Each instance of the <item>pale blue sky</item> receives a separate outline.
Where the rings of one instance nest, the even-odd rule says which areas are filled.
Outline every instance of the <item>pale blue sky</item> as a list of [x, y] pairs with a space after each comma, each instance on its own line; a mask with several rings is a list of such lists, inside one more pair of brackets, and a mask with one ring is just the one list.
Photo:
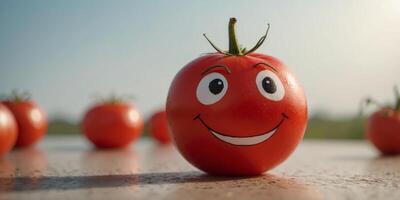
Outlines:
[[92, 94], [108, 94], [113, 91], [124, 94], [134, 94], [135, 103], [146, 117], [153, 110], [163, 106], [169, 85], [175, 73], [189, 61], [212, 49], [201, 34], [206, 32], [220, 47], [227, 48], [227, 23], [230, 17], [234, 16], [238, 18], [238, 37], [243, 46], [253, 46], [265, 30], [267, 22], [272, 25], [268, 39], [259, 51], [279, 58], [287, 64], [301, 81], [306, 91], [311, 113], [323, 111], [338, 115], [355, 114], [360, 98], [370, 95], [381, 101], [392, 100], [392, 86], [400, 83], [400, 1], [396, 0], [340, 0], [336, 1], [320, 0], [298, 1], [160, 1], [149, 2], [129, 1], [49, 1], [24, 1], [2, 0], [0, 4], [0, 93], [6, 93], [15, 88], [29, 90], [40, 105], [52, 116], [61, 114], [78, 120], [92, 100]]

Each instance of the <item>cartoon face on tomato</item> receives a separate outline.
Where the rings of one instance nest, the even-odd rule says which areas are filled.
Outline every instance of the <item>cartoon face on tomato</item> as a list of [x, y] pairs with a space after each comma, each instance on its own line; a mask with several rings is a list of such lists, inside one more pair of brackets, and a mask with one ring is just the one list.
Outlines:
[[[242, 55], [236, 55], [230, 48], [230, 52], [219, 52], [203, 56], [189, 63], [178, 73], [173, 81], [169, 91], [166, 108], [168, 120], [178, 149], [187, 160], [199, 169], [212, 174], [237, 175], [254, 175], [262, 173], [274, 167], [286, 159], [293, 151], [303, 136], [307, 121], [307, 108], [304, 94], [296, 79], [288, 70], [282, 62], [271, 56], [250, 52], [246, 54], [237, 49]], [[234, 32], [230, 31], [230, 36], [234, 38]], [[235, 23], [230, 20], [230, 27]]]

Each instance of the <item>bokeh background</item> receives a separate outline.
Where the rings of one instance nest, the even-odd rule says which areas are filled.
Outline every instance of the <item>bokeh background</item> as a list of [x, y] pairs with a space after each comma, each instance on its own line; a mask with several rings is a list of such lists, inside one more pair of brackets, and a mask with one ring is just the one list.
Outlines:
[[306, 138], [345, 138], [362, 139], [364, 117], [358, 115], [360, 101], [368, 95], [383, 103], [394, 102], [392, 89], [395, 84], [400, 85], [400, 0], [362, 0], [256, 1], [179, 1], [175, 0], [153, 1], [60, 0], [56, 1], [48, 0], [25, 1], [1, 0], [0, 5], [0, 92], [6, 94], [15, 89], [30, 91], [33, 97], [48, 114], [51, 121], [49, 134], [79, 134], [78, 124], [88, 106], [94, 101], [93, 96], [98, 95], [106, 96], [112, 93], [134, 95], [133, 101], [146, 119], [155, 111], [163, 108], [169, 85], [176, 73], [188, 62], [204, 53], [214, 51], [201, 34], [206, 33], [220, 48], [228, 48], [227, 24], [230, 17], [236, 17], [239, 40], [243, 46], [253, 46], [265, 30], [268, 22], [272, 25], [266, 43], [257, 51], [278, 57], [286, 63], [302, 82], [308, 98], [310, 117], [310, 123], [306, 134]]

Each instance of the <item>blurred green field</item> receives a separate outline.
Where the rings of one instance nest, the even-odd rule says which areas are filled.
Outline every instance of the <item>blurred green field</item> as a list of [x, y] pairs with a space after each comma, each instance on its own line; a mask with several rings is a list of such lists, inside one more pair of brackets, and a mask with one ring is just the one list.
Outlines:
[[[365, 118], [360, 117], [336, 118], [332, 118], [321, 116], [314, 116], [309, 119], [309, 121], [305, 136], [305, 138], [316, 139], [363, 139], [364, 135], [364, 127]], [[55, 119], [51, 121], [50, 120], [48, 134], [55, 135], [59, 134], [66, 135], [75, 135], [80, 134], [79, 125], [78, 123], [69, 121], [64, 119]], [[148, 136], [149, 134], [148, 127], [146, 123], [143, 136]]]
[[309, 120], [308, 127], [306, 131], [305, 138], [326, 139], [364, 139], [364, 128], [365, 118], [361, 117], [345, 118], [336, 119], [321, 117], [314, 117]]

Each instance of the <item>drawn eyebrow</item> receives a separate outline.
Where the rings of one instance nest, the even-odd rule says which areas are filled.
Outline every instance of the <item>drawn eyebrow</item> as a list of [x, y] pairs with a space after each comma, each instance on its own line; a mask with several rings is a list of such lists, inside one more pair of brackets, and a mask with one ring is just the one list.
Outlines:
[[273, 70], [277, 72], [278, 72], [278, 70], [272, 66], [266, 63], [260, 62], [261, 63], [257, 63], [252, 67], [255, 67], [259, 65], [263, 65], [269, 67]]
[[212, 65], [214, 66], [209, 66], [206, 70], [201, 73], [201, 75], [203, 75], [212, 70], [216, 68], [221, 68], [225, 70], [228, 74], [231, 74], [231, 70], [227, 67], [223, 65]]

